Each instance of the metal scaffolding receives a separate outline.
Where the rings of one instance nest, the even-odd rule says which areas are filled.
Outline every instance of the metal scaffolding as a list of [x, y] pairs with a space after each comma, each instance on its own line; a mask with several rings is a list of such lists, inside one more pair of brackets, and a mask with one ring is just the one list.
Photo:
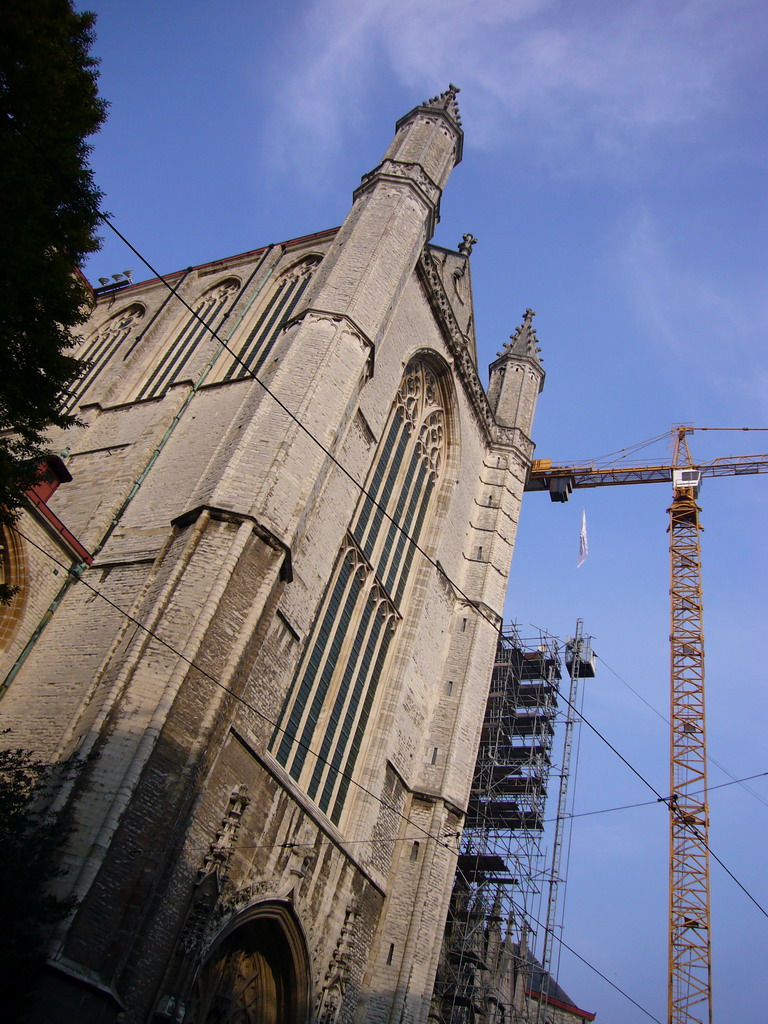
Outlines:
[[[555, 719], [558, 712], [558, 686], [562, 674], [559, 644], [551, 635], [523, 641], [514, 626], [506, 626], [500, 633], [464, 829], [435, 992], [432, 1019], [448, 1024], [519, 1024], [537, 1021], [539, 1006], [547, 1001], [548, 973], [536, 959], [551, 953], [553, 937], [535, 925], [545, 914], [550, 931], [554, 926], [559, 864], [548, 866], [544, 846], [544, 812], [553, 757]], [[571, 704], [578, 679], [594, 672], [591, 650], [578, 625], [578, 642], [570, 641], [563, 652], [571, 676]], [[561, 796], [566, 791], [573, 716], [569, 708], [562, 760], [559, 769]], [[532, 990], [539, 992], [535, 1000], [530, 999]], [[556, 836], [562, 846], [562, 828]]]
[[448, 1024], [463, 1024], [488, 1017], [488, 1007], [516, 1002], [519, 1015], [524, 1012], [530, 930], [526, 918], [536, 918], [545, 871], [542, 844], [544, 809], [551, 761], [560, 667], [557, 644], [550, 636], [524, 642], [514, 627], [506, 627], [500, 633], [449, 913], [444, 951], [436, 990], [439, 1016]]

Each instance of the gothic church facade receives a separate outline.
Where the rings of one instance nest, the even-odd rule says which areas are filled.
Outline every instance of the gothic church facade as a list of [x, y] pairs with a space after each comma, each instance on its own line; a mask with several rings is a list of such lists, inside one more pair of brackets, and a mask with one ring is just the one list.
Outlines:
[[90, 366], [70, 401], [87, 427], [51, 438], [51, 482], [6, 542], [6, 578], [20, 588], [3, 621], [1, 722], [12, 742], [54, 763], [83, 760], [58, 786], [56, 808], [72, 826], [59, 887], [79, 904], [50, 937], [48, 967], [30, 1007], [30, 1020], [94, 1022], [426, 1022], [527, 471], [534, 406], [544, 378], [529, 315], [493, 366], [487, 394], [478, 375], [469, 269], [470, 236], [456, 252], [430, 244], [442, 191], [463, 147], [454, 87], [404, 116], [380, 165], [363, 177], [342, 227], [197, 267], [167, 278], [101, 291], [78, 351]]

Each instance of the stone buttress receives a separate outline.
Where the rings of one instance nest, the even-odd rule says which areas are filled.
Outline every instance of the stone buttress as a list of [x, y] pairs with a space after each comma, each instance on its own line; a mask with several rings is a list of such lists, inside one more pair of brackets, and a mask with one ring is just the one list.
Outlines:
[[24, 548], [41, 597], [28, 602], [4, 654], [7, 677], [0, 718], [12, 741], [56, 762], [80, 757], [83, 766], [63, 778], [54, 805], [73, 824], [58, 890], [79, 902], [51, 937], [48, 970], [31, 1005], [30, 1021], [213, 1021], [426, 1021], [528, 466], [534, 405], [543, 379], [529, 317], [492, 368], [488, 397], [478, 377], [468, 265], [472, 235], [455, 251], [430, 245], [448, 175], [461, 158], [463, 137], [454, 87], [402, 117], [381, 163], [363, 179], [342, 227], [171, 274], [174, 295], [158, 280], [99, 290], [95, 312], [78, 349], [91, 367], [72, 400], [87, 428], [51, 438], [73, 478], [50, 497], [49, 506], [93, 561], [55, 568], [46, 544]]

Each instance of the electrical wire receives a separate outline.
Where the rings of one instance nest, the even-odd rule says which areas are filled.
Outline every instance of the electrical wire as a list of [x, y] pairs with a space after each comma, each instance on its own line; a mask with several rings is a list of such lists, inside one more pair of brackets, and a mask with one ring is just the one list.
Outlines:
[[[599, 655], [595, 652], [595, 657], [629, 690], [669, 727], [670, 721], [666, 716], [648, 701]], [[737, 780], [734, 774], [707, 752], [706, 759], [730, 778], [734, 782], [740, 782], [745, 790], [763, 805], [768, 807], [768, 800], [745, 784], [745, 780]], [[710, 791], [716, 787], [708, 786]], [[747, 429], [763, 429], [761, 428], [743, 428]]]
[[[11, 524], [10, 528], [72, 577], [135, 625], [146, 634], [188, 665], [243, 706], [257, 715], [264, 723], [287, 736], [322, 763], [328, 765], [330, 762], [317, 753], [307, 744], [279, 725], [262, 711], [223, 683], [155, 632], [92, 585], [76, 570], [60, 561], [20, 530], [15, 524]], [[388, 810], [392, 811], [405, 821], [419, 830], [424, 836], [433, 840], [446, 849], [456, 852], [452, 847], [437, 837], [382, 798], [357, 781], [348, 773], [338, 770], [339, 777], [346, 779], [367, 795], [380, 803]]]
[[[92, 585], [73, 569], [58, 560], [15, 526], [11, 524], [11, 529], [83, 585], [164, 647], [259, 717], [267, 724], [290, 736], [287, 730], [281, 728], [260, 710], [230, 689], [156, 633], [118, 605]], [[374, 793], [351, 776], [340, 771], [339, 774], [386, 809], [394, 812], [401, 820], [414, 827], [426, 838], [457, 856], [459, 851], [444, 839], [458, 839], [459, 833], [451, 833], [442, 837], [435, 835], [378, 795]], [[562, 936], [553, 935], [552, 938], [593, 971], [650, 1018], [660, 1024], [654, 1016], [563, 940]], [[268, 847], [256, 845], [252, 846], [236, 844], [231, 849], [292, 848], [294, 843], [281, 843]], [[383, 840], [392, 842], [399, 841], [413, 841], [413, 835], [399, 840]], [[532, 921], [541, 927], [541, 923], [527, 911]], [[306, 745], [297, 740], [310, 753], [315, 753]], [[361, 840], [360, 842], [374, 842], [374, 840]], [[327, 845], [339, 845], [329, 841]], [[326, 763], [319, 755], [314, 755]]]
[[[695, 824], [685, 821], [683, 814], [670, 797], [663, 796], [610, 742], [597, 728], [585, 718], [583, 720], [587, 727], [598, 736], [644, 785], [655, 794], [659, 802], [664, 803], [678, 818], [680, 823], [685, 827], [698, 839], [702, 846], [763, 915], [768, 919], [768, 911], [761, 904], [729, 869], [722, 860], [710, 847]], [[561, 692], [561, 697], [574, 712], [579, 714], [568, 699]]]
[[[651, 800], [631, 804], [563, 815], [568, 818], [578, 818], [599, 815], [623, 810], [654, 806], [658, 804], [659, 800]], [[299, 844], [292, 841], [287, 842], [263, 844], [235, 843], [226, 848], [235, 851], [254, 850], [272, 850], [284, 848], [291, 848]], [[404, 837], [359, 839], [355, 840], [345, 840], [345, 846], [360, 845], [371, 845], [382, 842], [387, 843], [409, 842], [413, 840], [413, 835]], [[458, 832], [449, 832], [441, 836], [441, 840], [458, 839], [462, 833]], [[316, 846], [334, 846], [338, 845], [335, 840], [317, 841]], [[710, 789], [724, 788], [746, 780], [735, 780], [732, 782], [724, 783]], [[750, 775], [747, 779], [754, 779], [768, 776], [768, 771]], [[160, 854], [169, 852], [171, 847], [163, 848], [153, 847], [152, 851]], [[547, 824], [554, 822], [555, 818], [545, 818], [542, 823]], [[201, 851], [209, 847], [196, 845], [193, 849]], [[542, 871], [539, 877], [544, 878], [548, 877], [546, 871]], [[427, 833], [428, 838], [436, 838], [431, 833]]]
[[[326, 762], [309, 747], [277, 724], [186, 656], [133, 616], [112, 601], [70, 567], [58, 561], [48, 552], [25, 535], [14, 524], [11, 528], [71, 576], [78, 582], [82, 583], [95, 594], [165, 647], [256, 714], [266, 722], [305, 748], [307, 752], [318, 758], [322, 762]], [[665, 803], [670, 810], [678, 815], [681, 821], [696, 837], [737, 886], [761, 912], [768, 919], [768, 912], [712, 850], [695, 825], [684, 821], [682, 813], [678, 811], [671, 799], [662, 795], [618, 750], [587, 718], [582, 715], [559, 689], [559, 696], [565, 703], [588, 727], [656, 797], [658, 802]], [[350, 775], [340, 772], [341, 777], [345, 778], [375, 800], [382, 800]], [[386, 808], [394, 811], [427, 836], [434, 839], [422, 826], [403, 815], [393, 806], [381, 801]], [[479, 607], [478, 612], [486, 621], [492, 622]], [[448, 583], [453, 581], [443, 572]], [[447, 849], [452, 849], [445, 844], [441, 843]]]
[[[262, 712], [179, 651], [157, 634], [115, 603], [67, 565], [62, 563], [13, 525], [12, 529], [56, 564], [147, 634], [247, 708], [255, 713], [267, 724], [288, 735], [287, 730], [281, 728]], [[424, 836], [455, 855], [459, 853], [454, 846], [444, 841], [445, 837], [436, 836], [395, 807], [350, 776], [340, 771], [341, 776], [346, 778], [360, 790], [378, 802], [385, 808], [394, 812], [400, 819], [413, 826]], [[661, 1022], [565, 942], [562, 936], [552, 935], [554, 939], [654, 1021]], [[669, 804], [669, 798], [662, 797], [655, 789], [616, 749], [584, 716], [580, 714], [561, 693], [562, 697], [572, 710], [622, 761], [636, 775], [658, 796], [658, 802]], [[735, 883], [767, 918], [767, 912], [712, 850], [707, 846], [708, 851]], [[301, 743], [309, 753], [314, 753], [307, 745]], [[527, 911], [534, 923], [541, 924]]]
[[[662, 1022], [597, 968], [585, 958], [578, 953], [567, 943], [561, 937], [552, 936], [563, 947], [614, 989], [657, 1024], [662, 1024]], [[530, 915], [532, 922], [540, 927], [544, 927], [543, 923]]]
[[[182, 304], [203, 327], [246, 371], [249, 377], [257, 383], [301, 430], [360, 492], [368, 497], [384, 516], [467, 603], [482, 618], [498, 630], [498, 622], [493, 621], [445, 572], [437, 560], [432, 558], [366, 489], [355, 477], [323, 444], [316, 436], [244, 362], [219, 335], [217, 330], [207, 323], [179, 293], [130, 242], [104, 212], [96, 211], [99, 218]], [[57, 563], [118, 611], [215, 684], [280, 731], [285, 732], [265, 715], [170, 645], [151, 630], [113, 602], [63, 563]], [[676, 811], [671, 800], [662, 796], [651, 783], [646, 780], [598, 729], [582, 716], [582, 720], [630, 770], [645, 785], [657, 796], [658, 801], [666, 803], [670, 810]], [[683, 822], [698, 839], [713, 858], [767, 919], [768, 913], [704, 841], [695, 825]], [[399, 814], [430, 838], [440, 842], [419, 824], [410, 820], [394, 808], [381, 801], [383, 805]], [[9, 118], [13, 129], [39, 151], [39, 147]], [[350, 777], [350, 781], [376, 800], [381, 799]], [[562, 698], [575, 714], [579, 713], [561, 693]], [[47, 555], [43, 548], [26, 538], [32, 544]]]
[[[105, 214], [99, 213], [100, 218], [162, 283], [173, 293], [186, 308], [222, 346], [231, 355], [305, 434], [355, 486], [361, 493], [371, 500], [384, 516], [427, 561], [481, 617], [498, 629], [498, 624], [489, 618], [484, 612], [445, 572], [437, 560], [432, 558], [418, 543], [367, 490], [345, 466], [330, 452], [316, 436], [245, 363], [227, 344], [213, 327], [207, 324], [175, 289], [144, 257], [112, 223]], [[581, 716], [583, 721], [642, 782], [656, 794], [658, 801], [664, 803], [682, 819], [682, 815], [668, 797], [664, 798], [590, 722]], [[693, 824], [683, 822], [703, 844], [709, 853], [738, 887], [762, 913], [768, 919], [768, 912], [711, 849]], [[647, 446], [666, 435], [660, 435], [636, 446], [633, 451]], [[574, 712], [579, 712], [563, 697]], [[376, 796], [365, 789], [370, 796]]]
[[[245, 369], [251, 379], [261, 387], [311, 441], [323, 452], [351, 483], [382, 512], [384, 516], [467, 603], [482, 618], [497, 629], [499, 624], [491, 619], [477, 603], [465, 593], [457, 583], [450, 578], [437, 560], [432, 558], [418, 543], [368, 491], [316, 436], [252, 370], [242, 359], [219, 335], [217, 330], [203, 318], [125, 236], [112, 222], [109, 216], [100, 211], [96, 211], [99, 218], [182, 304], [211, 336]], [[584, 722], [661, 801], [665, 799], [655, 789], [585, 717]], [[10, 119], [12, 129], [26, 139], [39, 153], [39, 147]], [[659, 435], [654, 439], [639, 443], [642, 447], [666, 435]], [[575, 713], [579, 714], [567, 699], [562, 697]], [[768, 916], [766, 911], [760, 906], [761, 911]], [[688, 826], [694, 830], [696, 826]]]
[[[659, 799], [639, 802], [630, 804], [575, 813], [566, 816], [576, 818], [604, 814], [618, 811], [658, 805]], [[734, 779], [728, 782], [708, 787], [707, 792], [711, 793], [715, 790], [724, 788], [756, 779], [768, 776], [768, 771], [758, 773], [739, 779]], [[698, 795], [704, 792], [703, 790], [691, 791], [691, 795]], [[556, 819], [546, 818], [543, 823], [552, 823]], [[666, 797], [663, 802], [667, 802], [670, 797]]]
[[[497, 630], [499, 626], [456, 584], [448, 576], [437, 561], [430, 556], [414, 539], [365, 488], [322, 443], [312, 432], [244, 362], [219, 335], [217, 330], [207, 323], [203, 319], [178, 292], [129, 241], [104, 212], [96, 211], [99, 218], [181, 303], [203, 327], [246, 371], [249, 377], [257, 383], [305, 434], [355, 486], [363, 494], [370, 499], [383, 515], [436, 570], [475, 611]], [[245, 705], [251, 707], [245, 701], [162, 639], [87, 582], [81, 575], [73, 573], [70, 567], [57, 563], [66, 571], [125, 616], [191, 666]], [[386, 803], [359, 783], [350, 778], [353, 784], [415, 826], [423, 833], [447, 848], [451, 849], [420, 826]], [[39, 148], [10, 118], [12, 129], [22, 136], [39, 152]], [[268, 723], [285, 732], [255, 708], [250, 708]], [[28, 539], [26, 539], [45, 554], [50, 554]], [[41, 153], [47, 162], [47, 156]], [[303, 746], [307, 746], [292, 738]]]

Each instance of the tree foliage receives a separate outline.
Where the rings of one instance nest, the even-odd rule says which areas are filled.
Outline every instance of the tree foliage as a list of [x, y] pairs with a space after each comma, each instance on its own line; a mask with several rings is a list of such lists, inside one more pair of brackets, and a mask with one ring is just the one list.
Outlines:
[[0, 42], [0, 185], [4, 211], [0, 221], [0, 430], [0, 518], [13, 519], [21, 503], [23, 490], [34, 481], [40, 456], [45, 453], [45, 431], [48, 426], [68, 427], [76, 420], [61, 412], [61, 402], [82, 368], [67, 351], [71, 343], [70, 330], [87, 320], [90, 292], [78, 269], [86, 255], [98, 249], [99, 192], [88, 164], [90, 148], [86, 141], [104, 121], [107, 106], [97, 93], [97, 61], [90, 55], [95, 15], [75, 12], [69, 0], [7, 0], [4, 6]]
[[[45, 814], [52, 769], [23, 749], [0, 750], [0, 875], [4, 880], [0, 893], [0, 987], [2, 993], [5, 1019], [18, 1019], [13, 1010], [19, 1010], [45, 957], [45, 936], [50, 927], [67, 915], [75, 906], [75, 900], [58, 898], [50, 892], [50, 884], [59, 874], [57, 857], [69, 831], [59, 819]], [[66, 771], [78, 770], [69, 766]]]

